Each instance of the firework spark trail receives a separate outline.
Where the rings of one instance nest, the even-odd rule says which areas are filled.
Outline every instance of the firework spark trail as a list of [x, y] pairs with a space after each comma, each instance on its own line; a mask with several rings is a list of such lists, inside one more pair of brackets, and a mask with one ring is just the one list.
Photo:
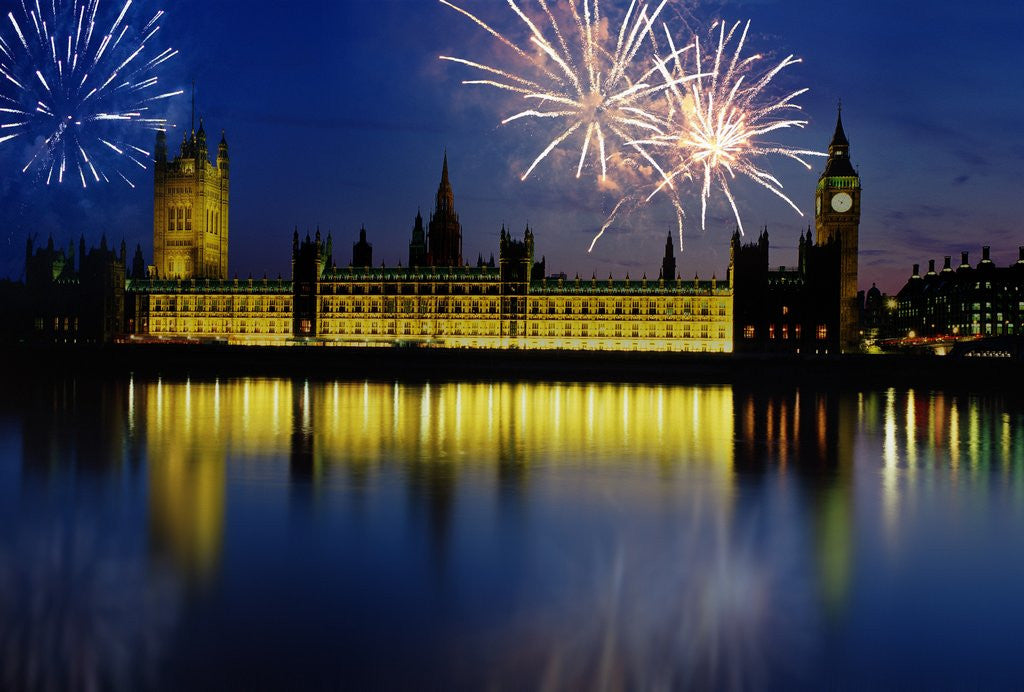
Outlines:
[[[40, 141], [22, 171], [27, 174], [34, 170], [46, 174], [46, 184], [63, 182], [67, 171], [70, 180], [77, 169], [82, 186], [87, 188], [89, 178], [96, 182], [109, 180], [94, 149], [106, 154], [116, 170], [126, 163], [146, 167], [139, 158], [128, 152], [129, 147], [149, 158], [149, 153], [125, 141], [132, 131], [149, 131], [167, 128], [167, 120], [152, 112], [153, 104], [183, 94], [182, 90], [161, 92], [156, 68], [178, 54], [170, 47], [152, 57], [146, 54], [149, 42], [158, 34], [164, 11], [158, 11], [137, 31], [132, 22], [133, 0], [107, 5], [109, 16], [100, 10], [100, 0], [54, 0], [41, 6], [39, 0], [21, 0], [21, 15], [9, 11], [0, 29], [0, 101], [17, 107], [0, 107], [0, 143], [19, 139]], [[134, 188], [131, 180], [118, 169], [116, 175]]]
[[662, 171], [640, 140], [639, 131], [651, 136], [660, 133], [661, 115], [651, 110], [656, 95], [695, 78], [691, 75], [682, 75], [652, 84], [647, 80], [659, 78], [665, 67], [659, 67], [653, 26], [669, 0], [662, 0], [653, 8], [644, 0], [632, 0], [617, 33], [606, 32], [608, 17], [602, 17], [600, 0], [582, 0], [582, 14], [579, 0], [569, 0], [569, 21], [563, 27], [548, 0], [536, 0], [539, 20], [534, 18], [514, 0], [506, 0], [508, 6], [526, 29], [530, 51], [475, 15], [447, 0], [439, 2], [463, 15], [513, 51], [532, 73], [529, 78], [513, 71], [461, 58], [441, 55], [439, 59], [464, 65], [487, 74], [488, 78], [463, 80], [463, 84], [480, 85], [520, 94], [531, 106], [502, 119], [502, 125], [523, 119], [564, 121], [558, 132], [520, 177], [525, 181], [537, 166], [571, 135], [581, 131], [583, 138], [575, 177], [579, 178], [589, 157], [596, 156], [602, 181], [607, 178], [610, 144], [633, 151]]
[[[827, 155], [821, 152], [800, 149], [763, 141], [764, 136], [777, 131], [806, 126], [807, 120], [778, 116], [782, 112], [801, 108], [792, 101], [808, 90], [800, 89], [774, 100], [766, 91], [780, 71], [801, 61], [791, 55], [760, 76], [752, 74], [760, 56], [741, 57], [751, 23], [736, 22], [729, 29], [724, 22], [712, 26], [718, 29], [717, 48], [710, 54], [702, 54], [699, 38], [693, 41], [693, 65], [689, 68], [679, 52], [672, 62], [659, 62], [659, 69], [665, 82], [675, 82], [680, 75], [697, 74], [683, 89], [675, 85], [665, 92], [668, 99], [668, 116], [662, 133], [636, 141], [671, 163], [645, 201], [665, 190], [676, 210], [681, 250], [684, 215], [677, 180], [692, 180], [700, 183], [701, 229], [706, 229], [707, 204], [714, 190], [719, 188], [731, 208], [739, 230], [743, 232], [742, 220], [730, 182], [741, 175], [773, 193], [802, 215], [801, 211], [784, 192], [781, 181], [764, 169], [761, 159], [775, 155], [795, 160], [810, 171], [811, 167], [804, 157]], [[673, 44], [666, 26], [667, 41]]]

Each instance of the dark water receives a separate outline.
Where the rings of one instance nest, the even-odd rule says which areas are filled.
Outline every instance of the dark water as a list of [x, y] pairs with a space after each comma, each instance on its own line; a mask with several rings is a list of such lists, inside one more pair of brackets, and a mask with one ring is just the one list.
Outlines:
[[1016, 399], [925, 391], [842, 392], [606, 385], [329, 383], [283, 380], [169, 381], [69, 379], [7, 388], [0, 410], [0, 687], [143, 689], [375, 687], [616, 688], [907, 688], [1020, 686], [1024, 675], [1024, 407]]

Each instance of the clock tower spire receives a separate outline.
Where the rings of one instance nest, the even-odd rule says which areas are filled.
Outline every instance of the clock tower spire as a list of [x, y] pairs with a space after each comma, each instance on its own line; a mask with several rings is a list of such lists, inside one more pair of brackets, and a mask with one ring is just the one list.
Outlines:
[[839, 340], [841, 351], [845, 353], [857, 351], [859, 344], [859, 311], [856, 303], [858, 263], [858, 239], [861, 204], [861, 187], [859, 175], [850, 160], [848, 139], [843, 126], [840, 102], [835, 132], [829, 146], [827, 163], [818, 183], [816, 192], [815, 217], [818, 245], [838, 243], [840, 281], [839, 286]]

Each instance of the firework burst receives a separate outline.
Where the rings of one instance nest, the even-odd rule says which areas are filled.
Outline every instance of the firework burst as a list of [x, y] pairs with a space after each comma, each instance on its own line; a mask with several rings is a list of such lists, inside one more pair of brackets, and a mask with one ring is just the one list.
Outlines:
[[[711, 27], [717, 35], [717, 48], [710, 52], [703, 52], [699, 38], [693, 38], [691, 53], [674, 51], [671, 63], [659, 62], [658, 67], [666, 84], [666, 117], [657, 134], [630, 143], [647, 147], [665, 162], [661, 178], [645, 201], [662, 192], [667, 193], [676, 211], [681, 248], [683, 215], [680, 190], [687, 181], [698, 184], [701, 203], [701, 229], [706, 229], [707, 204], [714, 190], [720, 190], [732, 210], [741, 234], [743, 225], [731, 184], [738, 177], [743, 176], [776, 195], [802, 216], [802, 212], [784, 192], [782, 182], [765, 168], [764, 159], [778, 156], [794, 160], [810, 170], [806, 157], [827, 155], [821, 152], [794, 148], [765, 140], [767, 135], [791, 128], [803, 128], [808, 122], [788, 115], [801, 108], [793, 101], [806, 92], [806, 88], [796, 90], [780, 98], [772, 97], [769, 88], [777, 75], [785, 69], [802, 61], [791, 55], [766, 71], [757, 72], [761, 55], [741, 57], [750, 26], [750, 21], [727, 25], [720, 21]], [[680, 75], [690, 74], [695, 77], [680, 87]], [[666, 40], [671, 50], [674, 41], [666, 25]], [[609, 225], [611, 218], [595, 238], [595, 242]]]
[[526, 72], [519, 72], [456, 57], [440, 56], [441, 60], [462, 64], [482, 73], [482, 78], [464, 80], [462, 84], [486, 86], [521, 95], [527, 106], [502, 120], [502, 125], [523, 119], [561, 121], [556, 134], [520, 177], [524, 181], [549, 154], [573, 136], [583, 137], [575, 175], [579, 179], [587, 162], [596, 156], [602, 180], [606, 179], [611, 146], [623, 146], [658, 170], [663, 177], [668, 176], [641, 143], [645, 133], [650, 137], [661, 133], [662, 116], [651, 110], [656, 96], [673, 87], [680, 88], [696, 76], [680, 74], [661, 79], [682, 51], [670, 53], [668, 57], [658, 58], [654, 24], [669, 0], [654, 6], [640, 0], [632, 1], [616, 33], [609, 30], [609, 18], [602, 14], [600, 0], [569, 0], [557, 15], [550, 0], [536, 0], [533, 19], [515, 0], [507, 0], [508, 6], [525, 27], [529, 42], [518, 43], [499, 32], [477, 16], [447, 0], [439, 2], [468, 18], [514, 52]]
[[[152, 112], [157, 105], [184, 92], [161, 90], [156, 69], [178, 53], [170, 47], [158, 53], [147, 49], [157, 35], [164, 12], [159, 10], [139, 29], [131, 21], [132, 0], [109, 3], [96, 0], [20, 0], [21, 13], [7, 12], [0, 35], [0, 144], [21, 139], [32, 143], [33, 149], [21, 172], [44, 174], [47, 185], [76, 179], [85, 188], [91, 182], [109, 182], [113, 176], [134, 187], [129, 174], [135, 167], [145, 169], [151, 153], [127, 141], [130, 129], [154, 130], [167, 128], [167, 120]], [[108, 168], [101, 164], [106, 160], [113, 162]]]

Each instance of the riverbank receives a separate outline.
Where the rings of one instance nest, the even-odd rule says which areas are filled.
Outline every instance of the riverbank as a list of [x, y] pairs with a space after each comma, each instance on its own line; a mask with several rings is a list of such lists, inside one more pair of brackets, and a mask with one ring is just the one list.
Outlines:
[[952, 386], [991, 391], [1012, 389], [1024, 373], [1021, 362], [999, 359], [955, 359], [948, 357], [908, 355], [794, 356], [778, 355], [546, 351], [392, 348], [257, 347], [208, 344], [124, 344], [100, 347], [8, 346], [1, 350], [13, 377], [31, 377], [38, 373], [131, 374], [146, 377], [205, 377], [282, 376], [318, 379], [423, 380], [492, 380], [589, 381], [720, 384], [748, 383], [859, 387], [891, 386], [936, 389]]

